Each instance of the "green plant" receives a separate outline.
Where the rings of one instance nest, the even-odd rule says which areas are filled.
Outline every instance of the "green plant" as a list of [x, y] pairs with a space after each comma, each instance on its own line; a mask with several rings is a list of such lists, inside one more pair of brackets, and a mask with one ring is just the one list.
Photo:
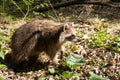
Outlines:
[[10, 38], [6, 36], [1, 35], [3, 34], [7, 31], [0, 29], [0, 35], [1, 33], [0, 40], [0, 58], [4, 59], [5, 55], [6, 54], [4, 52], [9, 49], [5, 47], [2, 46], [6, 45], [2, 43], [8, 42], [6, 43], [10, 42]]
[[69, 56], [68, 56], [65, 61], [64, 64], [66, 66], [67, 66], [72, 70], [79, 66], [81, 66], [85, 64], [85, 60], [81, 59], [80, 57], [76, 56], [73, 54]]
[[120, 72], [118, 72], [117, 75], [120, 79]]
[[[14, 18], [12, 17], [18, 17], [16, 18], [21, 17], [19, 18], [23, 17], [24, 20], [27, 16], [32, 16], [28, 14], [32, 14], [33, 17], [34, 13], [32, 12], [36, 12], [33, 10], [36, 9], [46, 7], [48, 6], [48, 2], [47, 1], [39, 2], [38, 4], [38, 1], [32, 0], [18, 0], [20, 1], [12, 0], [1, 0], [0, 3], [0, 16], [3, 16], [4, 17], [6, 22], [10, 21]], [[9, 19], [5, 17], [10, 16]], [[45, 15], [47, 14], [45, 13], [44, 13]]]
[[[5, 55], [2, 49], [2, 42], [0, 42], [0, 58], [4, 59]], [[1, 41], [1, 40], [0, 39], [0, 41]]]
[[92, 72], [88, 73], [90, 74], [90, 80], [110, 80], [106, 78], [104, 78], [101, 76], [99, 76], [95, 74]]
[[[9, 41], [10, 43], [10, 38], [7, 36], [4, 35], [8, 32], [6, 30], [0, 29], [0, 68], [7, 68], [7, 66], [3, 64], [2, 64], [4, 59], [5, 59], [6, 52], [9, 50], [8, 45]], [[7, 43], [7, 44], [6, 45], [6, 43]]]
[[63, 67], [59, 69], [59, 68], [54, 69], [56, 68], [49, 68], [48, 70], [50, 74], [54, 75], [58, 75], [66, 79], [70, 79], [74, 77], [76, 79], [74, 80], [79, 80], [79, 78], [80, 74], [77, 72], [75, 70], [76, 67], [81, 66], [85, 64], [85, 61], [79, 57], [73, 54], [69, 56], [68, 56], [66, 60], [64, 61], [63, 66]]
[[38, 80], [47, 80], [47, 78], [45, 77], [42, 77], [38, 78]]
[[116, 37], [118, 36], [115, 37], [112, 39], [113, 41], [112, 45], [110, 47], [112, 50], [117, 52], [120, 53], [120, 37]]
[[7, 66], [3, 64], [0, 64], [0, 69], [3, 68], [1, 69], [7, 68]]
[[56, 72], [57, 71], [53, 68], [49, 68], [48, 70], [51, 74], [55, 74]]
[[0, 80], [4, 80], [3, 79], [0, 75]]
[[113, 38], [114, 44], [117, 48], [118, 47], [120, 46], [120, 37], [117, 37], [117, 36]]
[[4, 17], [4, 21], [6, 24], [10, 24], [13, 20], [14, 21], [18, 19], [14, 16], [9, 15], [9, 16]]
[[91, 46], [94, 47], [106, 47], [107, 41], [108, 39], [109, 41], [110, 36], [107, 32], [107, 29], [102, 28], [102, 29], [96, 32], [95, 35], [91, 36], [89, 39], [90, 42], [91, 40]]
[[69, 79], [73, 77], [76, 79], [74, 80], [81, 80], [79, 78], [80, 74], [75, 71], [70, 71], [72, 72], [68, 71], [64, 71], [62, 74], [62, 75], [65, 79]]
[[4, 37], [0, 37], [0, 41], [3, 41], [10, 42], [10, 38], [6, 36], [2, 36]]
[[1, 57], [4, 61], [5, 55], [3, 52], [4, 51], [0, 51], [0, 59]]
[[91, 42], [90, 43], [90, 46], [94, 47], [93, 48], [97, 47], [101, 47], [107, 50], [114, 51], [120, 53], [120, 47], [119, 49], [120, 45], [120, 37], [116, 36], [111, 36], [108, 32], [107, 34], [107, 29], [105, 28], [101, 28], [101, 29], [95, 32], [94, 35], [87, 39], [87, 41]]

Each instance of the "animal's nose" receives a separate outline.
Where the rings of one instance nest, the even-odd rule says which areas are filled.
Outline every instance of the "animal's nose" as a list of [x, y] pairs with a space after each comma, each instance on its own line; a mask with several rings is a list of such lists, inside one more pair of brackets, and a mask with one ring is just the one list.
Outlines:
[[80, 42], [81, 40], [81, 39], [74, 35], [71, 35], [75, 38], [73, 38], [73, 42]]
[[74, 33], [73, 35], [71, 35], [72, 38], [76, 38], [75, 37]]
[[71, 36], [75, 36], [73, 33]]

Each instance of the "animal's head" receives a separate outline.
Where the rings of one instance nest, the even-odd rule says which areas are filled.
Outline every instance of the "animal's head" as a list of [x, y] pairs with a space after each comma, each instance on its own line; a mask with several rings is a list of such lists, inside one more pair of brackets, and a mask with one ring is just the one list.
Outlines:
[[63, 25], [63, 31], [60, 36], [59, 39], [59, 41], [64, 43], [66, 41], [73, 41], [74, 40], [76, 35], [75, 34], [76, 32], [74, 28], [74, 23], [67, 23]]

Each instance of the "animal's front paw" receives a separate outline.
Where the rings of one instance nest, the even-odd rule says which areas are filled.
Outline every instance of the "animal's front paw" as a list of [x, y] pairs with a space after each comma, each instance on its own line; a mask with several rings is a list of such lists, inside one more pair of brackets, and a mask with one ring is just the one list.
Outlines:
[[61, 60], [60, 55], [56, 55], [53, 60], [53, 64], [58, 66], [59, 65], [62, 63], [62, 58]]
[[61, 59], [54, 59], [53, 62], [54, 65], [60, 65], [62, 61]]

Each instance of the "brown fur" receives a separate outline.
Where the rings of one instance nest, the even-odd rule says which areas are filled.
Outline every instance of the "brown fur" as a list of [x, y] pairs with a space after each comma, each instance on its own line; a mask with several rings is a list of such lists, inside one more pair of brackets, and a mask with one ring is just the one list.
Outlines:
[[37, 58], [41, 52], [45, 52], [52, 60], [54, 58], [57, 52], [61, 47], [62, 44], [66, 41], [65, 38], [67, 37], [63, 37], [67, 34], [71, 34], [66, 36], [68, 37], [72, 35], [73, 35], [71, 29], [72, 31], [72, 25], [68, 25], [66, 29], [64, 29], [65, 24], [63, 23], [48, 22], [43, 20], [34, 20], [30, 22], [25, 24], [16, 30], [12, 37], [11, 45], [12, 53], [13, 51], [12, 56], [12, 63], [15, 64], [25, 60], [29, 60], [30, 57], [35, 57]]

